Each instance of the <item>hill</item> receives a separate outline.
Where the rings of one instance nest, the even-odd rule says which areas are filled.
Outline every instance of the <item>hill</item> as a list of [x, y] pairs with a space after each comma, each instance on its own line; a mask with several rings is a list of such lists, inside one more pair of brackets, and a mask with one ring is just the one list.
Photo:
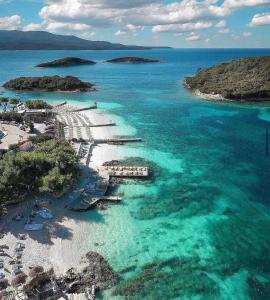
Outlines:
[[233, 60], [227, 63], [217, 65], [207, 68], [199, 69], [197, 73], [194, 77], [187, 77], [185, 80], [187, 87], [196, 92], [206, 94], [213, 98], [219, 95], [225, 99], [243, 101], [270, 101], [270, 56], [266, 56], [264, 57], [252, 57], [239, 60]]
[[50, 33], [43, 31], [26, 31], [28, 32], [14, 30], [10, 31], [6, 30], [0, 30], [0, 50], [136, 50], [151, 49], [151, 47], [145, 47], [129, 45], [117, 44], [104, 41], [92, 41], [79, 38], [75, 36], [67, 35], [58, 35]]

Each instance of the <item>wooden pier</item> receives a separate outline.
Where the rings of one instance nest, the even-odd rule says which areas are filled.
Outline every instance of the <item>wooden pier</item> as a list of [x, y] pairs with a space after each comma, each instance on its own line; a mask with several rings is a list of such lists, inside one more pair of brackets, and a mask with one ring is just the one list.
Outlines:
[[141, 138], [112, 138], [108, 139], [96, 139], [93, 141], [97, 144], [104, 143], [118, 143], [135, 142], [141, 142], [144, 140]]
[[76, 109], [75, 110], [71, 110], [68, 112], [80, 112], [93, 109], [97, 109], [97, 104], [95, 101], [94, 104], [88, 107]]
[[63, 102], [58, 104], [52, 107], [54, 108], [58, 108], [67, 104], [67, 101], [65, 101]]
[[78, 128], [78, 127], [83, 128], [101, 127], [117, 126], [116, 125], [116, 123], [112, 123], [114, 122], [111, 123], [97, 124], [86, 125], [88, 126], [84, 125], [75, 125], [69, 126], [71, 125], [65, 125], [65, 127], [69, 127]]
[[148, 177], [149, 175], [149, 171], [148, 167], [134, 166], [103, 166], [99, 168], [102, 173], [103, 174], [107, 172], [110, 177]]
[[86, 212], [97, 207], [98, 204], [102, 202], [109, 202], [118, 203], [122, 201], [122, 198], [118, 196], [101, 196], [97, 198], [92, 198], [92, 200], [81, 200], [81, 206], [76, 208], [77, 207], [72, 207], [68, 206], [67, 208], [70, 210], [78, 212]]

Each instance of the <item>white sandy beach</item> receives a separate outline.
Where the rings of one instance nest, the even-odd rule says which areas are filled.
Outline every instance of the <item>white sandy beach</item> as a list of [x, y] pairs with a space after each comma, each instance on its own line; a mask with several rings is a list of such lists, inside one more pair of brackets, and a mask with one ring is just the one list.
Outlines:
[[[26, 241], [22, 241], [26, 246], [22, 258], [23, 272], [28, 273], [30, 266], [41, 265], [47, 269], [53, 267], [56, 273], [60, 274], [72, 267], [79, 267], [81, 259], [87, 252], [93, 250], [86, 248], [90, 246], [84, 247], [84, 240], [89, 240], [89, 236], [95, 229], [96, 225], [88, 221], [84, 221], [82, 217], [76, 213], [71, 212], [64, 208], [65, 204], [62, 200], [57, 200], [47, 201], [47, 206], [53, 213], [55, 217], [51, 220], [43, 220], [39, 218], [34, 221], [37, 222], [41, 221], [46, 224], [42, 231], [28, 232]], [[8, 215], [5, 219], [5, 224], [0, 224], [2, 229], [1, 231], [5, 233], [4, 237], [0, 240], [1, 245], [7, 244], [10, 250], [5, 250], [10, 257], [1, 256], [4, 260], [4, 266], [11, 272], [12, 266], [8, 264], [14, 254], [14, 249], [17, 242], [19, 233], [27, 233], [24, 229], [24, 224], [28, 216], [32, 211], [34, 203], [29, 202], [26, 204], [20, 205], [9, 209]], [[94, 147], [91, 156], [89, 166], [96, 169], [106, 161], [117, 159], [117, 146], [113, 145], [102, 144]], [[114, 127], [100, 127], [98, 128], [91, 128], [91, 133], [94, 138], [108, 138], [114, 136]], [[85, 112], [93, 124], [99, 124], [108, 122], [107, 117], [97, 111], [90, 110]], [[20, 221], [12, 221], [12, 217], [17, 213], [23, 213], [24, 219]], [[77, 191], [72, 191], [66, 198], [70, 198]], [[4, 272], [7, 277], [11, 276], [7, 272]]]

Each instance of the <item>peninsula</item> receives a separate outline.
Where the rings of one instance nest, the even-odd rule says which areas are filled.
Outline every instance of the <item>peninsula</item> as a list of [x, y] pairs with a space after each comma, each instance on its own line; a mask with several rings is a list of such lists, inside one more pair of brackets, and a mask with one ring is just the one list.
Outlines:
[[44, 76], [42, 77], [21, 77], [11, 80], [7, 82], [3, 85], [6, 89], [21, 91], [27, 90], [29, 91], [33, 90], [48, 91], [78, 91], [82, 92], [94, 90], [94, 84], [87, 82], [82, 81], [76, 77], [70, 76], [63, 77], [57, 76]]
[[204, 98], [220, 100], [243, 101], [270, 101], [270, 80], [269, 76], [270, 64], [270, 56], [266, 56], [264, 57], [254, 57], [237, 60], [233, 60], [227, 63], [224, 63], [207, 68], [199, 69], [196, 75], [192, 77], [186, 77], [185, 82], [186, 86], [193, 91], [199, 96]]
[[137, 57], [119, 57], [121, 58], [116, 58], [109, 60], [108, 60], [105, 62], [112, 63], [119, 63], [132, 64], [149, 63], [159, 63], [160, 61], [158, 60], [145, 58]]
[[93, 61], [84, 59], [76, 57], [65, 57], [65, 58], [54, 60], [49, 62], [43, 63], [36, 65], [36, 67], [43, 67], [41, 68], [50, 67], [64, 67], [80, 65], [92, 65], [97, 64]]

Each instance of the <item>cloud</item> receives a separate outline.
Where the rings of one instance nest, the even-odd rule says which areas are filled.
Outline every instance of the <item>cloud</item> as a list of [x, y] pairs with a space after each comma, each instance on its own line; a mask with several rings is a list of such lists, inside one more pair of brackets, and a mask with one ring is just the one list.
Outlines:
[[195, 23], [190, 23], [178, 24], [160, 25], [154, 26], [152, 29], [153, 32], [156, 33], [171, 32], [175, 33], [180, 32], [197, 30], [202, 29], [207, 29], [213, 26], [212, 22], [197, 22]]
[[232, 33], [231, 36], [234, 40], [238, 40], [240, 37], [236, 34]]
[[144, 29], [144, 27], [142, 26], [137, 26], [132, 24], [128, 24], [123, 28], [121, 29], [114, 33], [116, 34], [113, 35], [117, 36], [121, 36], [125, 35], [129, 33], [131, 33], [135, 36], [137, 36], [137, 35], [139, 31], [143, 31]]
[[270, 4], [270, 0], [225, 0], [223, 4], [223, 7], [225, 7], [233, 9], [237, 9], [247, 7], [252, 7], [268, 5]]
[[266, 25], [270, 25], [270, 12], [266, 12], [268, 13], [263, 13], [254, 15], [254, 16], [249, 24], [250, 27], [253, 27]]
[[21, 17], [18, 15], [14, 15], [12, 16], [0, 17], [0, 29], [9, 30], [15, 30], [20, 28], [21, 24]]
[[91, 29], [91, 26], [86, 24], [80, 23], [66, 23], [56, 22], [53, 22], [49, 23], [46, 29], [53, 32], [57, 32], [62, 31], [69, 32], [88, 31]]
[[30, 31], [41, 30], [42, 28], [42, 24], [32, 23], [24, 25], [22, 24], [22, 20], [20, 16], [18, 15], [13, 15], [11, 16], [0, 17], [0, 29], [5, 30], [17, 30]]
[[104, 0], [100, 1], [88, 0], [57, 0], [55, 1], [47, 1], [47, 5], [44, 6], [40, 12], [40, 15], [46, 23], [59, 22], [84, 23], [95, 27], [114, 26], [125, 26], [130, 23], [136, 26], [150, 26], [187, 23], [212, 19], [216, 19], [224, 17], [230, 14], [230, 9], [217, 5], [215, 0], [206, 0], [202, 1], [192, 0], [184, 0], [164, 5], [164, 1], [144, 1], [140, 0], [130, 1], [114, 1]]
[[142, 26], [136, 25], [138, 26], [131, 24], [127, 24], [126, 26], [126, 30], [130, 31], [134, 33], [137, 33], [138, 31], [142, 31], [144, 30], [144, 26]]
[[31, 23], [22, 27], [23, 31], [37, 31], [42, 29], [42, 25], [40, 24], [35, 23]]
[[246, 37], [248, 37], [252, 35], [252, 33], [250, 32], [243, 32], [243, 36]]
[[226, 27], [226, 20], [222, 20], [216, 24], [215, 27], [219, 28], [223, 28]]
[[193, 32], [189, 35], [189, 36], [184, 39], [187, 41], [192, 42], [196, 41], [201, 40], [201, 37]]
[[121, 30], [118, 30], [117, 33], [116, 31], [114, 35], [117, 36], [121, 36], [126, 35], [126, 32]]
[[229, 28], [226, 28], [219, 30], [219, 33], [224, 34], [226, 34], [230, 32], [230, 29]]

